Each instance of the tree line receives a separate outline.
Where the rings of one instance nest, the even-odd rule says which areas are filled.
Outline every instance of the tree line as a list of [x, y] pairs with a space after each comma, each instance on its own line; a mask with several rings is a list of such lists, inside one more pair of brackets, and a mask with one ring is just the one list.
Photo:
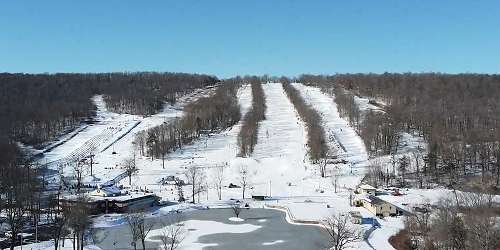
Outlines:
[[164, 160], [165, 154], [182, 148], [184, 144], [187, 144], [200, 137], [201, 134], [217, 132], [228, 128], [239, 122], [241, 115], [237, 97], [237, 92], [240, 82], [233, 79], [222, 81], [218, 86], [214, 94], [208, 97], [202, 97], [184, 107], [184, 115], [172, 121], [137, 133], [134, 142], [139, 153], [150, 157]]
[[38, 146], [75, 127], [85, 120], [91, 119], [95, 111], [95, 106], [90, 99], [94, 94], [101, 94], [105, 95], [106, 104], [111, 111], [143, 115], [152, 115], [161, 109], [164, 102], [175, 102], [176, 97], [194, 89], [214, 84], [218, 81], [215, 77], [204, 75], [172, 73], [139, 72], [137, 73], [68, 74], [16, 74], [4, 73], [0, 74], [0, 115], [2, 119], [0, 126], [0, 131], [4, 140], [9, 138], [29, 145]]
[[498, 213], [498, 209], [495, 205], [493, 199], [493, 194], [487, 190], [482, 189], [481, 192], [475, 192], [465, 193], [457, 192], [441, 198], [438, 204], [432, 207], [428, 205], [421, 207], [411, 215], [405, 219], [405, 229], [389, 239], [389, 242], [397, 249], [433, 250], [450, 249], [462, 250], [469, 249], [482, 249], [487, 250], [500, 248], [500, 230], [497, 225], [496, 220]]
[[252, 154], [255, 146], [257, 143], [258, 138], [259, 122], [265, 119], [266, 105], [266, 101], [261, 81], [261, 79], [257, 77], [249, 77], [246, 79], [250, 82], [252, 90], [252, 104], [251, 108], [245, 115], [242, 122], [242, 126], [238, 135], [239, 155], [244, 156], [248, 156]]
[[177, 97], [185, 94], [197, 88], [201, 88], [209, 85], [213, 85], [219, 81], [216, 77], [205, 75], [178, 73], [170, 73], [142, 72], [141, 73], [123, 74], [112, 74], [108, 76], [106, 80], [107, 84], [104, 84], [102, 92], [105, 94], [107, 107], [113, 112], [143, 115], [151, 115], [156, 113], [162, 109], [165, 102], [175, 103]]
[[[481, 74], [449, 74], [429, 73], [415, 74], [411, 73], [401, 74], [343, 74], [331, 76], [306, 76], [305, 81], [314, 81], [327, 91], [334, 92], [337, 103], [341, 112], [357, 130], [372, 155], [395, 154], [399, 147], [401, 132], [420, 134], [428, 143], [428, 152], [419, 159], [424, 163], [414, 162], [418, 169], [411, 169], [411, 174], [421, 182], [421, 178], [429, 178], [432, 182], [453, 185], [462, 180], [479, 176], [482, 182], [498, 187], [500, 183], [500, 129], [499, 122], [500, 100], [497, 96], [500, 92], [500, 76]], [[384, 112], [369, 112], [363, 115], [356, 106], [353, 99], [355, 95], [369, 98], [372, 104], [384, 103]]]
[[316, 163], [320, 160], [325, 158], [327, 154], [328, 150], [325, 137], [325, 133], [323, 128], [321, 124], [321, 117], [314, 108], [307, 104], [303, 98], [298, 90], [285, 80], [282, 84], [284, 90], [289, 99], [292, 103], [297, 111], [297, 112], [306, 125], [308, 138], [307, 143], [309, 150], [309, 155], [311, 160]]

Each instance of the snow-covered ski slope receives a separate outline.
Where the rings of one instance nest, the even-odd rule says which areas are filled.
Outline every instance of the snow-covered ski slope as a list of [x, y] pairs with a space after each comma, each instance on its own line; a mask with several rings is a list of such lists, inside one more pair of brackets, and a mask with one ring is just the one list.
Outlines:
[[266, 119], [260, 122], [258, 136], [258, 142], [250, 159], [247, 159], [248, 164], [255, 164], [254, 168], [256, 173], [253, 179], [255, 189], [253, 193], [263, 195], [269, 195], [269, 181], [271, 186], [271, 195], [278, 196], [291, 196], [289, 184], [296, 184], [301, 181], [307, 174], [307, 169], [309, 164], [308, 160], [306, 144], [306, 133], [303, 122], [299, 119], [293, 105], [288, 99], [280, 83], [268, 83], [263, 85], [267, 105], [266, 114]]
[[339, 144], [348, 161], [354, 164], [359, 164], [366, 163], [368, 156], [365, 145], [359, 136], [346, 120], [340, 117], [338, 110], [333, 98], [322, 92], [319, 88], [305, 85], [300, 83], [293, 83], [292, 85], [299, 90], [301, 94], [308, 104], [310, 104], [322, 117], [323, 126], [329, 142], [329, 147], [335, 147], [337, 143]]
[[[167, 155], [165, 159], [165, 169], [163, 169], [161, 159], [152, 160], [148, 157], [143, 157], [136, 155], [138, 171], [136, 175], [132, 177], [132, 186], [139, 187], [146, 187], [166, 200], [177, 200], [177, 192], [172, 192], [171, 187], [167, 187], [159, 185], [161, 179], [171, 175], [183, 178], [186, 168], [191, 166], [203, 168], [209, 177], [212, 173], [211, 169], [217, 166], [222, 166], [226, 167], [225, 175], [227, 183], [231, 182], [237, 183], [236, 176], [236, 171], [231, 171], [231, 165], [238, 153], [237, 137], [243, 121], [226, 130], [216, 134], [205, 135], [180, 149]], [[243, 85], [238, 91], [238, 100], [242, 117], [246, 114], [251, 106], [252, 96], [250, 85]], [[228, 192], [224, 192], [224, 198], [240, 197], [240, 190], [234, 190], [234, 193]], [[215, 190], [208, 191], [208, 200], [217, 200]], [[186, 185], [186, 198], [190, 199], [189, 187]], [[119, 184], [128, 185], [128, 180], [125, 179]], [[203, 202], [207, 201], [206, 194], [201, 197]]]
[[211, 90], [207, 89], [199, 89], [187, 95], [180, 97], [178, 101], [174, 106], [166, 104], [163, 110], [157, 114], [147, 117], [125, 114], [119, 114], [108, 111], [105, 103], [101, 95], [94, 96], [92, 100], [95, 103], [97, 110], [94, 124], [84, 125], [67, 141], [55, 142], [53, 143], [59, 145], [48, 152], [47, 151], [39, 161], [40, 164], [47, 164], [49, 169], [55, 170], [54, 174], [45, 177], [51, 182], [58, 183], [59, 174], [66, 178], [74, 178], [74, 172], [75, 160], [87, 157], [91, 154], [95, 154], [93, 171], [95, 178], [90, 177], [90, 170], [87, 166], [83, 168], [84, 183], [95, 184], [104, 183], [115, 178], [124, 172], [122, 169], [117, 167], [124, 159], [133, 155], [133, 146], [132, 142], [135, 136], [138, 132], [154, 126], [156, 126], [182, 115], [182, 107], [187, 103], [200, 97], [210, 95]]

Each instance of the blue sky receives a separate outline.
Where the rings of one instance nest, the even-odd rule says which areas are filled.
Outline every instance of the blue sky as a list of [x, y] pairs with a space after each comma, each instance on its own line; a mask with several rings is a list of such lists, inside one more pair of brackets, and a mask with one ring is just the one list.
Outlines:
[[500, 73], [500, 1], [291, 1], [264, 0], [260, 1], [127, 1], [123, 0], [77, 1], [13, 1], [2, 1], [0, 8], [0, 72], [98, 72], [121, 71], [162, 71], [206, 73], [224, 77], [242, 74], [296, 75], [302, 73], [371, 72], [439, 72], [456, 73], [463, 72]]

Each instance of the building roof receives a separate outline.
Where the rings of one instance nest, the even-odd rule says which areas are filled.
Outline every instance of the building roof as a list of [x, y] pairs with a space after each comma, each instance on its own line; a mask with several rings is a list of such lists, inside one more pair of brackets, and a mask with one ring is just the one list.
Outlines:
[[[107, 197], [97, 196], [91, 196], [93, 195], [88, 196], [88, 201], [91, 202], [97, 202], [106, 200], [110, 201], [119, 202], [126, 202], [135, 200], [140, 199], [152, 197], [156, 198], [156, 195], [152, 193], [140, 192], [130, 192], [116, 196]], [[73, 201], [74, 201], [78, 199], [78, 195], [68, 195], [63, 197], [64, 200]]]
[[121, 191], [118, 187], [114, 186], [110, 186], [108, 187], [98, 188], [90, 193], [91, 196], [116, 196], [121, 195]]
[[368, 201], [373, 205], [375, 205], [388, 204], [392, 206], [399, 207], [394, 204], [392, 204], [392, 203], [382, 199], [373, 195], [369, 195], [369, 196], [364, 199]]

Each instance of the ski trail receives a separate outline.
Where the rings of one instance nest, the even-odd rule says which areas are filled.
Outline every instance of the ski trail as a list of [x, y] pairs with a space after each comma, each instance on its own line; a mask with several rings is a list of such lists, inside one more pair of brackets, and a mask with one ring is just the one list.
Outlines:
[[251, 158], [255, 160], [254, 164], [257, 172], [255, 178], [255, 189], [253, 193], [260, 195], [269, 195], [269, 183], [272, 182], [272, 196], [280, 195], [285, 196], [290, 195], [289, 190], [289, 183], [293, 184], [302, 181], [306, 173], [306, 168], [308, 164], [306, 144], [306, 133], [303, 123], [299, 119], [293, 105], [288, 99], [280, 83], [268, 83], [263, 85], [267, 105], [266, 114], [266, 119], [260, 122], [258, 134], [258, 140]]
[[[164, 177], [171, 175], [177, 175], [185, 171], [186, 166], [193, 166], [207, 169], [217, 166], [228, 166], [231, 161], [235, 158], [238, 152], [237, 138], [243, 121], [241, 121], [230, 128], [215, 134], [204, 135], [189, 144], [184, 145], [182, 149], [179, 149], [167, 155], [165, 162], [166, 167], [163, 169], [161, 159], [156, 159], [152, 162], [150, 158], [144, 157], [137, 157], [137, 165], [140, 170], [138, 174], [133, 178], [134, 185], [141, 186], [156, 184]], [[251, 85], [243, 85], [238, 91], [237, 96], [240, 107], [240, 111], [243, 117], [247, 113], [251, 105], [252, 100]]]
[[344, 152], [345, 159], [355, 165], [364, 164], [368, 161], [368, 156], [366, 148], [363, 141], [346, 120], [340, 117], [334, 97], [331, 97], [322, 92], [319, 88], [308, 86], [298, 83], [294, 83], [293, 86], [297, 88], [301, 93], [301, 94], [308, 104], [312, 105], [321, 115], [324, 128], [328, 140], [329, 147], [335, 147], [336, 143], [338, 143]]

